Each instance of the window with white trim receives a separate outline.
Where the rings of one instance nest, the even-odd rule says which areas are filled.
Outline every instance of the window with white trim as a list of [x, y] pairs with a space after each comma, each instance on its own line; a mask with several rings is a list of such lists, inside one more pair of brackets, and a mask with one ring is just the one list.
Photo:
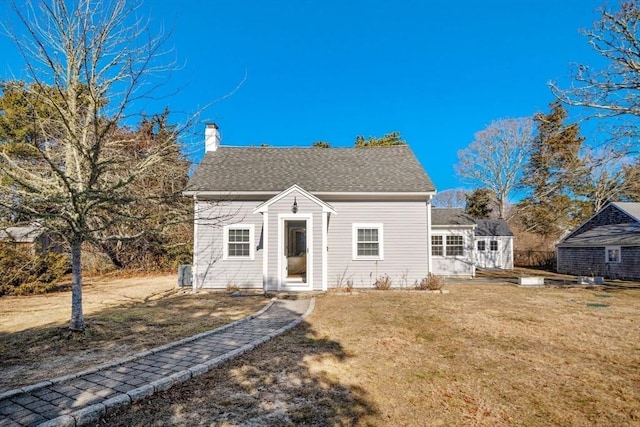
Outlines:
[[457, 235], [450, 235], [446, 237], [446, 256], [463, 256], [464, 252], [463, 236]]
[[374, 224], [369, 224], [362, 223], [358, 224], [353, 224], [353, 259], [374, 259], [378, 260], [383, 259], [383, 225], [378, 223]]
[[490, 243], [490, 251], [498, 251], [498, 241], [496, 240], [491, 240]]
[[435, 235], [431, 237], [432, 249], [432, 255], [435, 256], [443, 256], [444, 254], [443, 236]]
[[606, 247], [605, 250], [605, 262], [608, 263], [620, 263], [621, 261], [621, 248], [619, 247]]
[[480, 251], [485, 251], [486, 249], [486, 242], [483, 240], [478, 240], [477, 243], [477, 250]]
[[236, 224], [232, 225], [224, 226], [224, 244], [223, 259], [254, 259], [254, 225], [250, 224]]

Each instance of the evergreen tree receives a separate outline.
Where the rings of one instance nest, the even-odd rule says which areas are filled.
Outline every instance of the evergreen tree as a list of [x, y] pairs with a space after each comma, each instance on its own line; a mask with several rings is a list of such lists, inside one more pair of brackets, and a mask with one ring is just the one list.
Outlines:
[[312, 144], [313, 149], [314, 148], [330, 148], [330, 143], [328, 142], [321, 141], [317, 141]]
[[537, 132], [533, 141], [532, 152], [526, 165], [521, 183], [523, 188], [528, 190], [529, 196], [519, 203], [524, 224], [528, 230], [544, 235], [559, 234], [573, 226], [575, 222], [577, 206], [574, 202], [576, 195], [581, 192], [585, 169], [580, 154], [584, 138], [579, 135], [580, 131], [578, 124], [565, 124], [567, 113], [559, 100], [550, 104], [551, 112], [547, 114], [540, 113], [534, 116]]
[[496, 201], [495, 193], [491, 190], [486, 188], [478, 188], [470, 194], [466, 196], [466, 200], [465, 213], [475, 219], [485, 219], [490, 218], [493, 211], [492, 206]]
[[383, 135], [381, 138], [370, 137], [366, 141], [364, 137], [360, 135], [356, 137], [354, 147], [368, 147], [385, 146], [406, 145], [406, 141], [403, 140], [399, 132], [396, 131]]

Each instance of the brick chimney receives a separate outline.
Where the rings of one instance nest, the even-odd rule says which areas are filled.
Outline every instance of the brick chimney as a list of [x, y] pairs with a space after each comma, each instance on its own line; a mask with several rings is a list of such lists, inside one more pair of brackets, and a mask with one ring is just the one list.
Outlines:
[[218, 129], [218, 125], [214, 123], [206, 124], [205, 135], [205, 151], [207, 152], [212, 151], [216, 151], [220, 144], [220, 135]]

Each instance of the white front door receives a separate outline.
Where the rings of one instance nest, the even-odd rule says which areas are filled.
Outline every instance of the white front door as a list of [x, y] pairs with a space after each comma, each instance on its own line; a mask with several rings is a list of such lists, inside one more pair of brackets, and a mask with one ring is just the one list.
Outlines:
[[279, 289], [286, 290], [308, 290], [312, 289], [312, 238], [312, 223], [310, 215], [303, 215], [294, 215], [280, 216], [279, 221], [278, 233], [279, 271]]

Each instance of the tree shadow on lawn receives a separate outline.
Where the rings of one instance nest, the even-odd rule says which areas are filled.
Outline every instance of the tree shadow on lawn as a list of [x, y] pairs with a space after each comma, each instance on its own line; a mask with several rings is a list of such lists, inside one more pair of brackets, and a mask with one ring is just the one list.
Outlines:
[[227, 324], [255, 312], [264, 306], [269, 300], [260, 295], [249, 298], [235, 298], [223, 293], [182, 294], [170, 292], [112, 306], [85, 316], [88, 328], [80, 333], [70, 333], [67, 321], [48, 325], [29, 328], [15, 332], [0, 332], [0, 392], [60, 376], [142, 351]]
[[322, 368], [324, 362], [339, 363], [349, 357], [338, 342], [319, 337], [307, 323], [303, 322], [291, 331], [268, 342], [250, 352], [203, 375], [110, 415], [103, 422], [116, 426], [218, 425], [291, 426], [295, 425], [318, 426], [335, 425], [348, 426], [374, 423], [378, 412], [373, 403], [368, 400], [366, 390], [354, 385], [341, 384], [336, 375], [332, 375]]

